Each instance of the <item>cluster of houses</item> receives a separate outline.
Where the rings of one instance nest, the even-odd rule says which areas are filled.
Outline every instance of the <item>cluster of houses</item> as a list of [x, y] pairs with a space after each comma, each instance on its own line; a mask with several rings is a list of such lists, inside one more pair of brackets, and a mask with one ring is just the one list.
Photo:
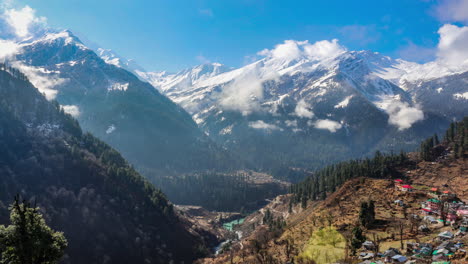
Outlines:
[[[425, 243], [407, 242], [405, 252], [401, 252], [397, 249], [391, 248], [383, 252], [377, 252], [374, 242], [370, 241], [366, 241], [363, 245], [362, 252], [359, 256], [360, 264], [370, 264], [399, 263], [403, 264], [418, 263], [447, 264], [455, 260], [467, 259], [466, 250], [462, 239], [466, 239], [466, 234], [468, 227], [468, 206], [463, 202], [454, 194], [447, 190], [441, 191], [437, 188], [431, 188], [429, 192], [426, 200], [421, 203], [420, 214], [413, 214], [412, 217], [419, 220], [421, 224], [417, 230], [424, 232], [430, 232], [429, 227], [435, 227], [445, 231], [441, 232], [431, 240]], [[401, 192], [413, 192], [414, 188], [410, 185], [405, 183], [400, 178], [395, 181], [395, 189]], [[398, 206], [406, 207], [405, 202], [399, 199], [394, 202]], [[445, 227], [451, 225], [451, 229]], [[466, 263], [462, 261], [456, 263]]]
[[438, 221], [443, 222], [450, 224], [455, 227], [460, 227], [465, 233], [468, 226], [468, 205], [458, 199], [456, 195], [451, 193], [448, 191], [439, 192], [438, 188], [432, 188], [428, 194], [430, 198], [421, 203], [421, 211], [422, 215], [427, 216], [431, 216], [434, 218], [438, 218]]
[[359, 254], [359, 259], [363, 260], [358, 264], [378, 264], [391, 263], [406, 264], [421, 263], [444, 264], [450, 264], [452, 260], [460, 260], [466, 258], [466, 251], [464, 243], [461, 241], [454, 241], [455, 236], [450, 231], [444, 231], [437, 236], [431, 243], [426, 243], [406, 242], [406, 251], [403, 252], [395, 248], [390, 248], [383, 252], [375, 252], [376, 247], [373, 241], [366, 241], [363, 245], [363, 249], [366, 250]]

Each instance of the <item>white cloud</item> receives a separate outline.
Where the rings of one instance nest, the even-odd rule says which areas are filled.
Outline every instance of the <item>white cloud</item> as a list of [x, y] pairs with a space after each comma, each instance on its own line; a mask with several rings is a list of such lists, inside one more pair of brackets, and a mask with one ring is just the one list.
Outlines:
[[69, 114], [73, 116], [74, 117], [78, 117], [80, 115], [80, 111], [78, 107], [79, 106], [73, 105], [62, 105], [61, 107], [64, 111], [64, 112]]
[[58, 72], [49, 71], [43, 68], [39, 67], [27, 66], [18, 62], [11, 64], [18, 69], [26, 75], [31, 83], [42, 93], [44, 93], [46, 98], [49, 100], [55, 99], [58, 92], [55, 87], [64, 83], [69, 80], [67, 79], [61, 78], [58, 76]]
[[436, 8], [436, 14], [439, 19], [443, 21], [456, 22], [468, 22], [468, 0], [442, 0]]
[[17, 36], [22, 38], [30, 36], [30, 29], [33, 25], [38, 24], [43, 24], [47, 21], [45, 17], [36, 17], [35, 10], [28, 6], [26, 6], [19, 10], [13, 9], [7, 9], [4, 14], [5, 20], [8, 24], [14, 31]]
[[277, 78], [274, 74], [262, 77], [258, 77], [261, 75], [255, 70], [247, 72], [240, 77], [235, 79], [232, 83], [227, 84], [219, 95], [219, 103], [223, 109], [228, 110], [238, 111], [245, 115], [247, 115], [255, 111], [261, 111], [260, 102], [263, 98], [264, 87], [263, 86], [263, 82]]
[[2, 61], [9, 58], [18, 52], [20, 48], [19, 45], [12, 41], [0, 39], [0, 60], [2, 60]]
[[308, 121], [308, 125], [313, 126], [318, 129], [321, 129], [330, 131], [331, 133], [335, 133], [337, 130], [342, 128], [342, 125], [339, 123], [335, 121], [328, 119], [320, 119], [314, 122], [310, 121]]
[[274, 49], [271, 50], [265, 49], [259, 52], [258, 55], [265, 56], [271, 56], [278, 59], [288, 59], [292, 60], [296, 59], [301, 56], [301, 49], [298, 47], [304, 43], [292, 40], [285, 40], [284, 43], [276, 45]]
[[338, 44], [338, 40], [336, 39], [331, 40], [333, 41], [324, 40], [315, 42], [314, 44], [310, 44], [306, 43], [306, 45], [304, 45], [305, 54], [314, 59], [320, 60], [335, 56], [342, 53], [343, 52], [347, 50], [342, 46]]
[[444, 24], [438, 31], [439, 35], [440, 35], [437, 55], [439, 60], [451, 66], [460, 66], [468, 64], [468, 26], [460, 27], [454, 25], [448, 24]]
[[302, 99], [297, 104], [295, 110], [295, 115], [299, 117], [310, 118], [314, 117], [314, 113], [310, 110], [310, 106]]
[[424, 112], [416, 107], [411, 107], [408, 103], [404, 102], [394, 99], [386, 99], [380, 103], [380, 108], [384, 110], [389, 116], [389, 121], [388, 119], [389, 124], [397, 126], [400, 131], [410, 128], [413, 124], [419, 121], [424, 119]]
[[251, 127], [255, 129], [262, 129], [271, 131], [272, 130], [281, 130], [281, 128], [273, 124], [270, 124], [265, 122], [261, 120], [257, 120], [259, 121], [249, 122], [249, 127]]
[[272, 50], [265, 49], [257, 53], [257, 55], [279, 59], [283, 59], [292, 60], [297, 59], [303, 56], [316, 60], [322, 60], [327, 58], [336, 56], [347, 50], [343, 46], [339, 45], [337, 38], [330, 41], [326, 40], [318, 41], [312, 44], [310, 44], [307, 40], [305, 41], [285, 40], [284, 43], [276, 45]]

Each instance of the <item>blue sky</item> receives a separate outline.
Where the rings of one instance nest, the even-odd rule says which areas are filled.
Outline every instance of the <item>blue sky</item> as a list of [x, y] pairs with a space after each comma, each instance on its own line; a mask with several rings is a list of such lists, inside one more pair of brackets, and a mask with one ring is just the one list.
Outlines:
[[420, 62], [424, 62], [434, 58], [439, 36], [436, 31], [446, 22], [457, 22], [449, 17], [444, 17], [440, 10], [441, 1], [419, 0], [380, 0], [346, 1], [330, 0], [324, 1], [302, 0], [276, 1], [256, 0], [69, 0], [16, 0], [15, 5], [21, 6], [28, 5], [36, 10], [36, 15], [46, 17], [49, 27], [66, 28], [85, 36], [105, 48], [110, 48], [125, 58], [134, 59], [147, 70], [164, 70], [175, 71], [204, 62], [218, 62], [235, 67], [243, 66], [260, 50], [271, 48], [287, 39], [316, 41], [326, 39], [339, 39], [339, 43], [351, 50], [369, 49], [393, 56]]

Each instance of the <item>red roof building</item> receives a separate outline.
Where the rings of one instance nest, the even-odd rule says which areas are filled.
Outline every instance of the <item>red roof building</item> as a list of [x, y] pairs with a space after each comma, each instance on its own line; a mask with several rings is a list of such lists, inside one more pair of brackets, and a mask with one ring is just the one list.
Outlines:
[[405, 185], [401, 186], [401, 191], [412, 191], [413, 187], [410, 185]]

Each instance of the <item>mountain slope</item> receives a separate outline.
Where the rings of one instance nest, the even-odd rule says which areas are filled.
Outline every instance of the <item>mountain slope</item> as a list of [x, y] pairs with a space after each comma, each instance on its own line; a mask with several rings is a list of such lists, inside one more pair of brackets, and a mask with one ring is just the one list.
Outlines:
[[48, 102], [29, 82], [25, 76], [14, 69], [0, 65], [0, 72], [0, 172], [2, 180], [0, 187], [0, 223], [8, 223], [8, 207], [14, 196], [19, 193], [25, 198], [36, 201], [49, 225], [55, 229], [63, 231], [69, 243], [63, 263], [164, 263], [185, 261], [189, 262], [201, 254], [198, 248], [203, 248], [203, 241], [195, 230], [191, 230], [184, 220], [179, 217], [164, 195], [143, 178], [113, 149], [90, 134], [83, 134], [77, 122], [61, 110], [59, 105]]
[[24, 71], [35, 85], [50, 98], [55, 98], [63, 106], [64, 110], [74, 115], [85, 130], [89, 131], [121, 152], [128, 160], [149, 177], [160, 174], [187, 172], [228, 167], [229, 155], [210, 141], [198, 128], [190, 116], [182, 109], [147, 83], [143, 82], [130, 72], [112, 63], [112, 59], [105, 52], [100, 55], [107, 58], [107, 62], [86, 46], [68, 30], [60, 32], [50, 32], [35, 39], [21, 43], [14, 65]]

